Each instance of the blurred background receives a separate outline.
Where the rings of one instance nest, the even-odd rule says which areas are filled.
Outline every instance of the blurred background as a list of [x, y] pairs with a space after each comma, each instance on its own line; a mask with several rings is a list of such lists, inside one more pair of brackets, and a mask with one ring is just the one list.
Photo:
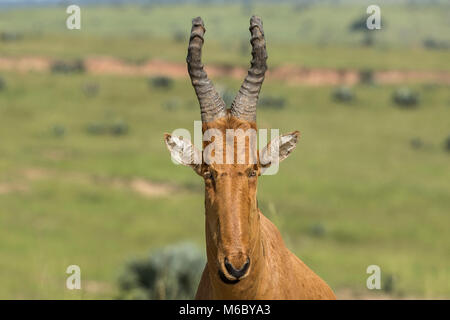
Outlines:
[[[450, 2], [443, 0], [375, 1], [380, 6], [382, 30], [366, 30], [366, 9], [373, 1], [101, 1], [0, 1], [0, 299], [105, 299], [128, 298], [160, 299], [193, 297], [205, 259], [203, 181], [188, 168], [173, 165], [163, 142], [163, 133], [184, 127], [193, 133], [193, 120], [200, 120], [199, 106], [187, 75], [185, 60], [192, 18], [201, 15], [207, 28], [203, 56], [207, 71], [229, 105], [243, 79], [251, 59], [248, 27], [251, 14], [260, 15], [264, 22], [269, 66], [258, 109], [258, 128], [278, 128], [283, 132], [298, 130], [303, 134], [295, 152], [283, 162], [277, 175], [260, 177], [258, 195], [261, 211], [278, 226], [288, 247], [327, 282], [341, 299], [392, 298], [450, 298]], [[81, 30], [66, 29], [66, 7], [72, 3], [81, 6]], [[66, 268], [73, 264], [81, 267], [82, 290], [66, 289]], [[366, 289], [366, 267], [377, 264], [381, 269], [382, 290]]]

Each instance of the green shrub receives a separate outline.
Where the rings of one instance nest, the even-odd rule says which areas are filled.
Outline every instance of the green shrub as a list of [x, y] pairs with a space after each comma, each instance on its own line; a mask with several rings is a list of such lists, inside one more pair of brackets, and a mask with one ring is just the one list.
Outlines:
[[372, 85], [374, 82], [374, 75], [373, 70], [368, 69], [364, 69], [359, 71], [359, 81], [361, 84]]
[[149, 258], [143, 259], [137, 259], [128, 263], [119, 278], [119, 298], [124, 299], [193, 299], [197, 289], [205, 263], [205, 259], [197, 247], [189, 243], [183, 243], [175, 245], [168, 246], [152, 252]]
[[351, 89], [347, 87], [340, 87], [334, 90], [332, 95], [333, 99], [337, 102], [345, 103], [350, 102], [354, 99], [354, 95]]
[[397, 289], [396, 286], [396, 282], [397, 284], [396, 277], [392, 274], [388, 273], [384, 273], [386, 274], [382, 275], [382, 285], [381, 289], [385, 292], [389, 294], [393, 294]]
[[423, 45], [426, 49], [437, 50], [447, 50], [450, 48], [450, 44], [447, 43], [443, 41], [439, 41], [433, 38], [427, 38], [423, 40]]
[[169, 89], [173, 87], [173, 81], [171, 78], [164, 76], [156, 76], [158, 77], [153, 77], [149, 79], [149, 83], [151, 87], [156, 88], [165, 89]]
[[1, 32], [0, 35], [0, 41], [5, 42], [9, 42], [21, 40], [23, 38], [22, 34], [14, 32]]
[[180, 106], [180, 100], [176, 98], [171, 98], [163, 103], [163, 108], [167, 111], [176, 111]]
[[112, 120], [94, 122], [90, 123], [86, 126], [86, 133], [93, 135], [102, 135], [109, 134], [115, 136], [126, 135], [129, 131], [129, 126], [125, 121], [120, 119]]
[[183, 31], [179, 30], [174, 32], [173, 37], [174, 42], [178, 43], [182, 43], [186, 41], [187, 37], [186, 33]]
[[111, 134], [116, 136], [123, 135], [127, 134], [129, 130], [128, 124], [125, 121], [121, 120], [116, 120], [110, 125], [109, 130], [109, 131]]
[[325, 235], [326, 234], [326, 230], [325, 226], [321, 223], [315, 223], [309, 227], [309, 232], [312, 236], [317, 237], [321, 237]]
[[51, 65], [51, 72], [54, 73], [80, 73], [85, 71], [85, 69], [84, 62], [81, 60], [69, 61], [56, 60], [58, 61], [54, 61]]
[[448, 152], [450, 152], [450, 135], [445, 139], [444, 144], [444, 149]]
[[286, 99], [284, 97], [278, 96], [263, 95], [259, 100], [258, 104], [261, 108], [265, 108], [270, 109], [268, 108], [276, 109], [280, 109], [284, 108], [286, 103]]
[[402, 108], [413, 108], [417, 106], [419, 102], [419, 97], [418, 93], [414, 92], [408, 88], [404, 87], [399, 89], [394, 92], [392, 98], [394, 103], [398, 106]]
[[417, 149], [421, 148], [422, 146], [423, 148], [423, 142], [420, 138], [416, 137], [412, 139], [411, 139], [410, 143], [412, 148]]
[[66, 134], [66, 130], [64, 126], [57, 124], [52, 127], [52, 132], [53, 136], [58, 137], [62, 137]]
[[4, 90], [6, 87], [6, 82], [3, 77], [0, 77], [0, 91]]

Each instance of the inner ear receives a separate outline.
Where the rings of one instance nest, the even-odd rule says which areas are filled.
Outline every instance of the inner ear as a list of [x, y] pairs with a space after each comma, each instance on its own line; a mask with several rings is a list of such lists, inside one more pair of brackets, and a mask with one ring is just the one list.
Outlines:
[[201, 164], [202, 154], [189, 140], [185, 140], [181, 137], [177, 137], [166, 133], [164, 136], [164, 140], [167, 147], [170, 152], [172, 160], [175, 163], [184, 165], [193, 168], [196, 173], [201, 174]]
[[295, 131], [288, 134], [284, 135], [280, 137], [279, 152], [279, 160], [280, 162], [289, 156], [289, 155], [295, 148], [297, 144], [300, 135], [299, 131]]
[[279, 163], [288, 157], [291, 152], [295, 149], [297, 143], [300, 136], [299, 131], [295, 131], [290, 133], [280, 136], [271, 141], [260, 153], [260, 167], [264, 169], [269, 167], [275, 162]]

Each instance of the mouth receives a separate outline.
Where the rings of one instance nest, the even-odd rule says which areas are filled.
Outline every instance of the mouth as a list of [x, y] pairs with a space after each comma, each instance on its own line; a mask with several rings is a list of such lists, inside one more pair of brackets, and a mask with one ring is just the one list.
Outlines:
[[227, 278], [221, 270], [218, 271], [219, 276], [223, 283], [232, 285], [238, 283], [240, 280], [239, 279], [231, 280]]

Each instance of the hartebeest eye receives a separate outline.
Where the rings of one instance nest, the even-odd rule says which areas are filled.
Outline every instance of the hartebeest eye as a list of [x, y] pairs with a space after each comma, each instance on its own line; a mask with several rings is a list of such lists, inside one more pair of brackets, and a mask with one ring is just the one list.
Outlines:
[[203, 177], [206, 179], [213, 179], [213, 175], [210, 171], [206, 171], [205, 173], [204, 171]]
[[250, 177], [248, 178], [256, 177], [257, 173], [255, 170], [251, 170], [248, 175]]

